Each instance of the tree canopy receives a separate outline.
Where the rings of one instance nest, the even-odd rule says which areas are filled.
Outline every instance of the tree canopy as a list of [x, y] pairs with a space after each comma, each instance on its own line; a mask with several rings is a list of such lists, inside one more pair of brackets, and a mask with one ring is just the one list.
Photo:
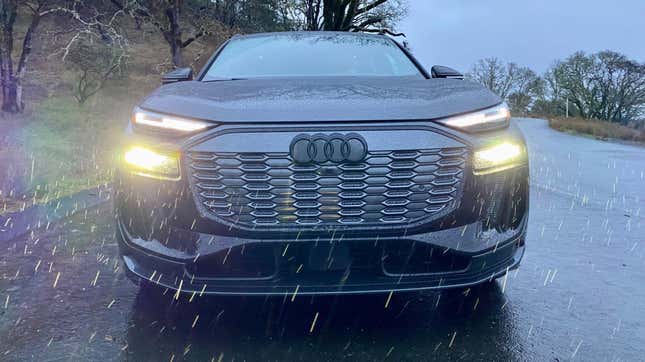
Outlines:
[[482, 84], [508, 102], [513, 111], [521, 113], [530, 112], [549, 115], [561, 115], [567, 113], [587, 119], [599, 119], [623, 124], [642, 123], [645, 116], [645, 64], [629, 59], [624, 55], [613, 51], [602, 51], [591, 54], [577, 52], [563, 60], [558, 60], [541, 77], [529, 68], [519, 66], [514, 63], [506, 63], [496, 58], [490, 58], [479, 60], [467, 75], [470, 79]]

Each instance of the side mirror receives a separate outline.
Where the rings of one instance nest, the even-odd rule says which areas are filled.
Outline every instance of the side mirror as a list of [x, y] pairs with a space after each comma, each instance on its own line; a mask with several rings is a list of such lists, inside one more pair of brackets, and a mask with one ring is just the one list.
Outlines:
[[436, 65], [431, 68], [431, 74], [432, 78], [445, 78], [462, 79], [464, 78], [463, 74], [450, 67]]
[[188, 81], [193, 79], [193, 71], [189, 66], [184, 68], [178, 68], [163, 75], [162, 78], [162, 84], [167, 84], [179, 82], [184, 81]]

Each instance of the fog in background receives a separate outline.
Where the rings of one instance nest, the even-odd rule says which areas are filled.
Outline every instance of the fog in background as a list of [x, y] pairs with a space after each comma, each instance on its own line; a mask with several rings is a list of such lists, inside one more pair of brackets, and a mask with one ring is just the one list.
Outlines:
[[497, 57], [505, 61], [512, 61], [541, 73], [556, 59], [564, 59], [578, 50], [593, 52], [609, 49], [623, 53], [629, 57], [641, 62], [645, 61], [645, 0], [622, 0], [612, 1], [590, 0], [551, 0], [529, 1], [505, 0], [480, 1], [475, 0], [409, 0], [410, 9], [409, 14], [400, 24], [398, 29], [405, 33], [414, 53], [427, 69], [436, 64], [450, 66], [465, 73], [477, 59], [489, 57]]

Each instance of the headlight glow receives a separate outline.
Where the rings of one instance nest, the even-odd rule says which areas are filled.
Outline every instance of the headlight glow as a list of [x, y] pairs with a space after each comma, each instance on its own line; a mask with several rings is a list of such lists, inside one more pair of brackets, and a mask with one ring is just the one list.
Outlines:
[[526, 156], [524, 147], [518, 144], [507, 142], [505, 142], [494, 146], [480, 150], [475, 152], [473, 163], [475, 174], [483, 174], [496, 172], [508, 169], [516, 166], [524, 162]]
[[182, 133], [187, 133], [205, 129], [212, 125], [211, 123], [174, 117], [141, 110], [137, 108], [133, 113], [132, 120], [135, 126], [143, 126], [162, 131], [171, 131]]
[[508, 125], [511, 117], [508, 106], [504, 103], [500, 104], [500, 105], [480, 111], [468, 114], [437, 120], [439, 122], [448, 126], [466, 130], [469, 131], [483, 131], [497, 128], [501, 128]]
[[173, 155], [162, 154], [143, 147], [136, 146], [126, 151], [123, 158], [126, 165], [137, 174], [143, 176], [161, 179], [178, 179], [180, 175], [178, 157]]

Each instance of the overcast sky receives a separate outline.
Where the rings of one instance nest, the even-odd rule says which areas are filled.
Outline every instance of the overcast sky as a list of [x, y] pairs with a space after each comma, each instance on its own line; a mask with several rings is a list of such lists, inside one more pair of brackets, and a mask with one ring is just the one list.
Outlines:
[[436, 64], [450, 66], [465, 73], [477, 59], [493, 56], [527, 66], [539, 72], [546, 70], [554, 59], [565, 58], [577, 50], [592, 52], [609, 49], [623, 53], [640, 62], [645, 62], [645, 0], [424, 0], [408, 0], [410, 7], [409, 15], [398, 28], [405, 33], [415, 55], [427, 69]]

